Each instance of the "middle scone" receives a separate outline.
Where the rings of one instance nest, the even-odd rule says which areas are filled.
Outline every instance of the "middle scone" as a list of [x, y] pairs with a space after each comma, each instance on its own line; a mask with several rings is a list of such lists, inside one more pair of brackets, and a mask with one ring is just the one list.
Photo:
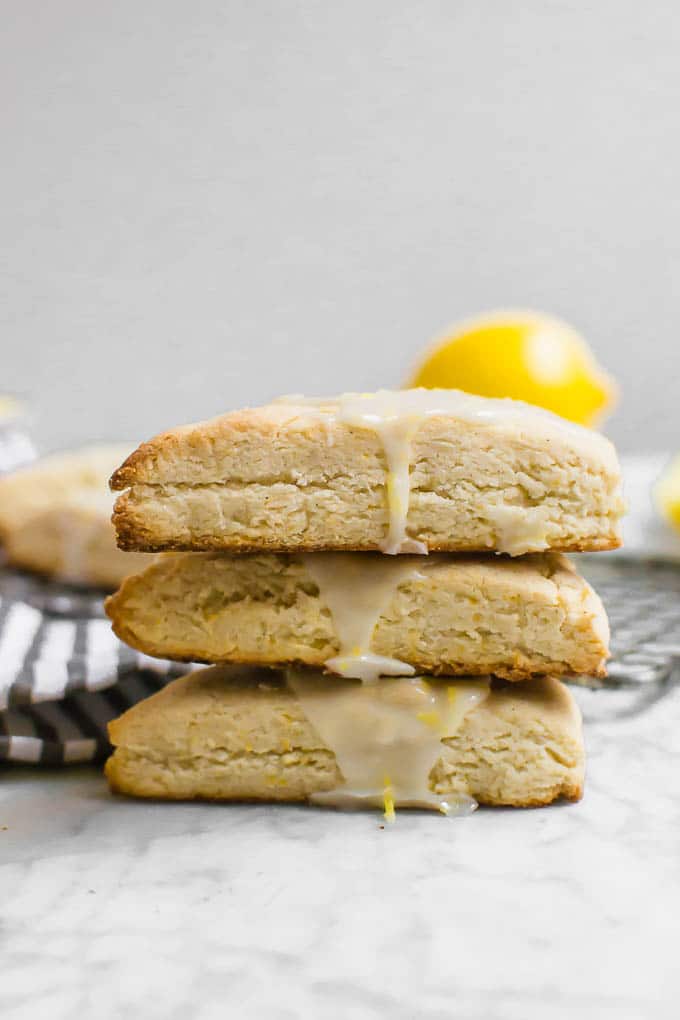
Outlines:
[[601, 600], [565, 557], [556, 553], [534, 554], [519, 558], [439, 554], [393, 557], [367, 553], [303, 553], [237, 555], [189, 552], [162, 555], [142, 573], [129, 577], [105, 605], [116, 633], [124, 642], [149, 655], [185, 661], [256, 664], [280, 667], [296, 664], [326, 668], [329, 672], [370, 681], [382, 676], [409, 676], [418, 673], [454, 675], [495, 675], [513, 681], [545, 673], [604, 675], [610, 632]]

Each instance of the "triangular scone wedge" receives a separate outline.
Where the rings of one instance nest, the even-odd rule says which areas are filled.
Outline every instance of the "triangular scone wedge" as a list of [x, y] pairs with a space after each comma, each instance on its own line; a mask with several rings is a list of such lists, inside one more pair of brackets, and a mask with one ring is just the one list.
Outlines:
[[445, 390], [413, 390], [337, 397], [309, 403], [299, 398], [233, 413], [161, 434], [135, 451], [112, 477], [112, 488], [127, 491], [117, 501], [114, 518], [121, 548], [145, 550], [315, 551], [326, 550], [402, 552], [495, 550], [515, 555], [548, 549], [575, 551], [609, 549], [620, 545], [620, 471], [613, 446], [602, 436], [542, 410], [514, 401], [496, 400]]
[[0, 479], [0, 538], [9, 562], [13, 565], [45, 574], [70, 583], [99, 586], [110, 590], [118, 586], [127, 574], [143, 568], [152, 558], [139, 554], [124, 554], [117, 546], [111, 518], [113, 500], [107, 484], [110, 474], [130, 445], [106, 444], [90, 446], [44, 457]]
[[[309, 704], [286, 683], [284, 674], [260, 669], [216, 667], [191, 673], [131, 709], [108, 727], [115, 750], [105, 768], [112, 790], [132, 796], [171, 799], [304, 801], [317, 798], [325, 803], [345, 804], [346, 784], [337, 759], [348, 761], [351, 746], [328, 746], [308, 717]], [[493, 680], [487, 695], [471, 707], [435, 748], [425, 783], [433, 802], [469, 797], [483, 805], [540, 806], [562, 797], [575, 801], [583, 794], [584, 760], [580, 713], [569, 691], [555, 678], [541, 678], [512, 686]], [[454, 688], [460, 683], [425, 679], [426, 686]], [[409, 746], [401, 746], [402, 764], [409, 761]], [[381, 685], [407, 684], [411, 681], [385, 680]], [[382, 743], [384, 754], [389, 754], [389, 744]], [[398, 789], [392, 793], [399, 807]]]
[[351, 656], [376, 657], [376, 675], [385, 659], [388, 672], [464, 675], [492, 673], [515, 681], [543, 673], [604, 675], [610, 633], [601, 600], [561, 554], [535, 554], [520, 558], [446, 555], [389, 557], [361, 553], [271, 554], [236, 556], [214, 553], [178, 553], [162, 556], [142, 573], [129, 578], [105, 606], [118, 636], [128, 644], [150, 655], [186, 661], [247, 663], [277, 666], [303, 664], [353, 676]]

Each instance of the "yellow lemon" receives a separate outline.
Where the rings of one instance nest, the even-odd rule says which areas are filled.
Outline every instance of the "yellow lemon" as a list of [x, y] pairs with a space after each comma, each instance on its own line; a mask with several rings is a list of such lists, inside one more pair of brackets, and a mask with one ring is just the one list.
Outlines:
[[17, 400], [13, 397], [0, 395], [0, 417], [13, 417], [17, 416], [21, 408], [21, 406]]
[[597, 364], [592, 353], [583, 338], [569, 326], [559, 320], [532, 311], [509, 311], [492, 313], [463, 323], [432, 345], [410, 381], [409, 386], [431, 388], [454, 388], [489, 397], [509, 397], [544, 407], [568, 419], [586, 425], [592, 425], [614, 404], [617, 392], [616, 384]]
[[654, 490], [655, 502], [662, 515], [675, 529], [680, 530], [680, 454], [671, 462], [658, 481]]

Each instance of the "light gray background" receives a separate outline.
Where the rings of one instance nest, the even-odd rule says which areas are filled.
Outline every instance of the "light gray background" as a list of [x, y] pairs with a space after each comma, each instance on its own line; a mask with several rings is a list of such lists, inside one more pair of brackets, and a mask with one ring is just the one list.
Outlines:
[[290, 391], [326, 392], [400, 384], [422, 345], [451, 321], [496, 306], [533, 306], [564, 316], [585, 332], [600, 359], [622, 383], [623, 402], [609, 429], [624, 448], [680, 447], [679, 302], [676, 281], [680, 252], [680, 4], [623, 0], [572, 2], [486, 0], [305, 2], [250, 0], [59, 0], [2, 0], [0, 56], [1, 128], [2, 388], [24, 392], [35, 402], [39, 437], [50, 448], [98, 436], [139, 439], [163, 427]]

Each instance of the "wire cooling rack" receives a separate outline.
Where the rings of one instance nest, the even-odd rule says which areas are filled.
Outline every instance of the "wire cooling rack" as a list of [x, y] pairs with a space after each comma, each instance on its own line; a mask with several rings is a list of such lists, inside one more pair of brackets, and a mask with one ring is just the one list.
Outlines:
[[[668, 680], [680, 665], [680, 565], [661, 562], [634, 560], [600, 554], [578, 556], [578, 567], [602, 598], [609, 618], [611, 633], [611, 658], [608, 665], [608, 675], [604, 680], [585, 676], [578, 679], [579, 684], [593, 688], [636, 687], [656, 684]], [[58, 583], [41, 580], [35, 576], [6, 569], [0, 571], [0, 593], [18, 598], [50, 616], [85, 620], [103, 616], [103, 593], [75, 589]]]
[[623, 556], [599, 555], [578, 557], [578, 567], [602, 598], [610, 620], [612, 657], [608, 664], [608, 675], [604, 678], [580, 677], [570, 681], [582, 688], [579, 699], [586, 720], [592, 722], [625, 719], [638, 714], [668, 694], [680, 678], [680, 565], [653, 561], [627, 560]]
[[630, 561], [620, 558], [608, 557], [597, 560], [593, 557], [584, 557], [580, 568], [604, 602], [610, 620], [612, 657], [608, 667], [608, 677], [603, 681], [590, 681], [605, 686], [626, 686], [658, 683], [669, 678], [680, 661], [680, 566], [658, 562]]
[[[49, 694], [44, 678], [36, 687], [36, 673], [45, 674], [50, 663], [69, 680], [62, 697], [76, 688], [100, 688], [119, 681], [122, 669], [144, 668], [164, 673], [167, 679], [186, 668], [141, 657], [115, 640], [102, 613], [102, 593], [82, 591], [3, 568], [0, 558], [0, 652], [0, 685], [3, 704], [25, 704]], [[602, 598], [610, 620], [612, 654], [606, 678], [579, 677], [568, 680], [577, 687], [584, 715], [591, 720], [630, 717], [666, 695], [680, 678], [680, 565], [626, 559], [604, 554], [578, 557], [578, 566]]]

